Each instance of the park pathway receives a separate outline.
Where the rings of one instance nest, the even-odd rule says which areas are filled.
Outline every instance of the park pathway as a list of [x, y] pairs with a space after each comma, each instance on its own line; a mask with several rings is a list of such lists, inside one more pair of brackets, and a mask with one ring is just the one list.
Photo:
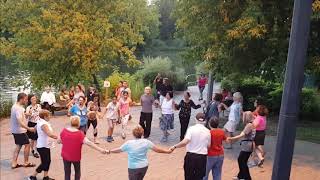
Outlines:
[[[82, 173], [82, 180], [127, 180], [127, 154], [122, 154], [102, 155], [89, 148], [84, 145], [81, 165]], [[296, 141], [296, 144], [291, 176], [291, 180], [320, 180], [320, 145], [303, 141]], [[169, 155], [163, 154], [157, 154], [153, 152], [149, 152], [149, 160], [150, 164], [145, 180], [183, 180], [183, 160], [185, 153], [185, 149], [181, 148]], [[13, 170], [10, 169], [10, 161], [14, 147], [13, 142], [13, 138], [10, 133], [9, 124], [9, 119], [5, 119], [0, 122], [0, 180], [23, 180], [34, 171], [34, 168], [21, 168]], [[271, 180], [272, 164], [274, 153], [276, 137], [267, 137], [266, 142], [266, 151], [267, 149], [266, 162], [264, 168], [251, 167], [251, 173], [254, 180]], [[157, 144], [159, 144], [163, 147], [169, 147], [179, 141], [179, 133], [180, 127], [178, 117], [178, 112], [175, 113], [175, 128], [172, 132], [168, 142], [160, 144], [160, 139], [162, 134], [159, 128], [159, 119], [160, 113], [159, 109], [155, 109], [150, 140]], [[237, 156], [239, 152], [237, 143], [234, 149], [225, 151], [225, 159], [223, 169], [223, 180], [229, 180], [238, 172], [237, 161]], [[58, 180], [64, 180], [63, 163], [60, 155], [61, 151], [61, 145], [57, 144], [52, 150], [52, 162], [50, 171], [50, 175]], [[126, 142], [120, 138], [120, 127], [116, 127], [115, 134], [115, 142], [111, 143], [107, 143], [104, 139], [106, 135], [107, 125], [106, 119], [98, 122], [100, 142], [100, 146], [108, 149], [117, 147]], [[50, 119], [54, 130], [58, 133], [68, 124], [68, 117], [64, 116], [55, 116]], [[129, 123], [128, 134], [130, 134], [131, 129], [138, 123], [141, 107], [133, 107], [131, 111], [133, 118]], [[193, 100], [198, 103], [198, 92], [197, 87], [189, 87]], [[201, 112], [203, 109], [193, 110], [190, 126], [195, 123], [194, 117], [197, 112]], [[182, 93], [177, 93], [175, 100], [178, 104], [182, 97]], [[32, 157], [30, 157], [31, 162], [39, 164], [39, 160]], [[90, 129], [87, 136], [92, 139], [92, 129]], [[18, 160], [22, 163], [23, 154], [21, 153]], [[214, 91], [219, 91], [219, 85], [215, 85]], [[132, 139], [131, 134], [127, 139]], [[38, 179], [43, 176], [40, 174]]]

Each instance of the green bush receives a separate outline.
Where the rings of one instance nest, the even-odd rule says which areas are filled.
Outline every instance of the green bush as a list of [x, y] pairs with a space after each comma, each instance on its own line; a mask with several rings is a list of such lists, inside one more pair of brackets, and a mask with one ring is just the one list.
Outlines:
[[117, 71], [114, 71], [107, 79], [109, 82], [110, 80], [111, 87], [109, 88], [108, 95], [109, 97], [115, 95], [115, 90], [117, 87], [120, 81], [125, 80], [129, 83], [129, 86], [131, 90], [131, 94], [133, 101], [139, 101], [141, 95], [143, 94], [144, 90], [144, 85], [142, 81], [135, 75], [131, 75], [128, 73], [121, 73]]
[[154, 58], [146, 57], [145, 56], [143, 65], [139, 71], [137, 71], [135, 75], [140, 78], [141, 78], [144, 84], [147, 85], [153, 84], [153, 81], [159, 72], [163, 78], [164, 77], [165, 77], [169, 79], [172, 85], [175, 90], [185, 90], [186, 86], [185, 76], [185, 72], [184, 70], [179, 68], [175, 68], [172, 64], [172, 61], [168, 58], [164, 58], [158, 57]]
[[10, 116], [11, 110], [12, 105], [13, 105], [12, 101], [1, 100], [0, 105], [0, 118], [4, 118]]
[[[221, 85], [222, 87], [232, 91], [240, 91], [244, 97], [243, 106], [244, 110], [254, 110], [253, 104], [256, 98], [260, 97], [268, 107], [271, 112], [276, 114], [280, 112], [282, 96], [283, 91], [283, 87], [281, 84], [263, 80], [263, 79], [256, 77], [247, 77], [239, 80], [239, 78], [232, 75], [233, 79], [224, 78]], [[302, 89], [301, 98], [300, 115], [305, 118], [315, 118], [320, 112], [320, 96], [315, 89], [305, 88]]]

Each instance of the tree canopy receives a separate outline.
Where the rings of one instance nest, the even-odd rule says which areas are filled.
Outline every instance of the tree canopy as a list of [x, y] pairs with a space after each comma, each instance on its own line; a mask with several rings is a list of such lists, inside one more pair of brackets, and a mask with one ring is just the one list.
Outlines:
[[0, 7], [0, 25], [1, 29], [0, 54], [5, 55], [6, 58], [17, 62], [24, 68], [30, 71], [31, 75], [31, 80], [34, 86], [39, 87], [46, 85], [61, 85], [66, 83], [82, 81], [91, 79], [91, 75], [96, 73], [103, 68], [109, 68], [120, 63], [132, 66], [140, 63], [136, 58], [134, 54], [137, 44], [144, 44], [144, 38], [152, 35], [152, 30], [159, 25], [156, 9], [149, 8], [146, 0], [98, 0], [94, 1], [86, 0], [73, 1], [71, 0], [59, 1], [39, 0], [41, 1], [23, 0], [2, 0]]
[[[279, 81], [283, 78], [283, 74], [287, 55], [288, 43], [292, 16], [293, 4], [293, 0], [276, 1], [256, 0], [234, 1], [214, 1], [206, 0], [202, 1], [192, 0], [178, 0], [174, 14], [177, 19], [177, 27], [181, 36], [185, 38], [189, 45], [188, 57], [195, 59], [206, 60], [212, 67], [216, 75], [225, 76], [233, 73], [249, 75], [261, 76], [262, 78]], [[309, 68], [310, 72], [315, 73], [315, 69], [319, 69], [319, 61], [320, 53], [319, 49], [320, 41], [320, 5], [319, 0], [313, 2], [313, 13], [311, 25], [309, 53], [308, 55], [309, 63], [312, 68]]]

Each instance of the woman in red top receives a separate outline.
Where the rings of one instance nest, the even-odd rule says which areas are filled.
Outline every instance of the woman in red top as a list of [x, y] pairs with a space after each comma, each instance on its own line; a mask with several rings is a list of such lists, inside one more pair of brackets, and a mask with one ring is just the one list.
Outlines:
[[204, 180], [208, 180], [209, 174], [212, 169], [212, 175], [214, 180], [221, 180], [222, 172], [222, 167], [224, 159], [224, 151], [222, 143], [222, 142], [227, 140], [224, 130], [218, 128], [219, 123], [219, 119], [216, 117], [212, 117], [210, 120], [210, 125], [211, 129], [210, 134], [211, 132], [211, 145], [209, 149], [208, 150], [207, 162], [206, 169], [206, 176], [202, 179]]
[[81, 173], [80, 171], [81, 151], [83, 143], [88, 145], [94, 149], [99, 151], [103, 154], [107, 154], [107, 151], [97, 146], [92, 142], [86, 138], [83, 132], [79, 130], [78, 129], [80, 125], [80, 118], [77, 116], [71, 116], [71, 127], [65, 128], [61, 131], [60, 137], [61, 139], [57, 142], [62, 143], [62, 152], [61, 154], [63, 159], [64, 165], [65, 176], [65, 180], [70, 180], [71, 170], [71, 164], [73, 164], [75, 171], [75, 180], [80, 180]]

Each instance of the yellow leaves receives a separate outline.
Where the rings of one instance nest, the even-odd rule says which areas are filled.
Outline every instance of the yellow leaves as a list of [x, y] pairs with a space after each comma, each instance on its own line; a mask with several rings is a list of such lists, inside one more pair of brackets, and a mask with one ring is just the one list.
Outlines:
[[230, 40], [243, 39], [241, 38], [257, 39], [261, 39], [267, 31], [265, 25], [257, 24], [254, 18], [243, 18], [241, 19], [240, 19], [235, 23], [235, 27], [229, 30], [227, 30], [227, 38], [229, 38]]
[[314, 12], [320, 12], [320, 0], [315, 0], [313, 3], [312, 8]]

